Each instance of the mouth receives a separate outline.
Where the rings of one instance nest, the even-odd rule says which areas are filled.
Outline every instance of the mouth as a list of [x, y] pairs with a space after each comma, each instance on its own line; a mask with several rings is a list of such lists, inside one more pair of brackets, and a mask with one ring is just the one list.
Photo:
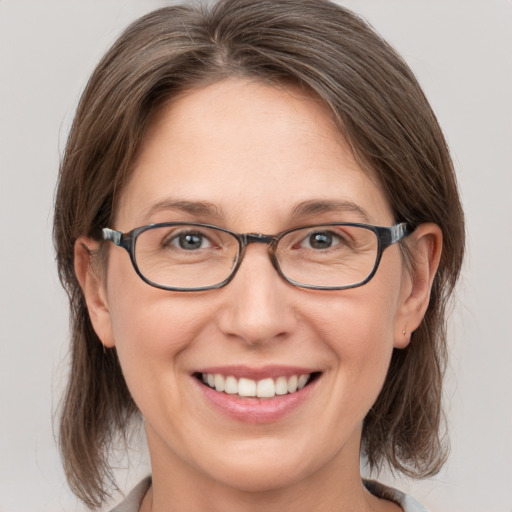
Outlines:
[[238, 378], [233, 375], [219, 373], [197, 372], [193, 376], [203, 384], [218, 393], [237, 396], [241, 398], [252, 398], [269, 399], [278, 396], [292, 395], [296, 393], [312, 383], [321, 375], [321, 372], [304, 373], [300, 373], [287, 376], [268, 377], [258, 380], [245, 377]]

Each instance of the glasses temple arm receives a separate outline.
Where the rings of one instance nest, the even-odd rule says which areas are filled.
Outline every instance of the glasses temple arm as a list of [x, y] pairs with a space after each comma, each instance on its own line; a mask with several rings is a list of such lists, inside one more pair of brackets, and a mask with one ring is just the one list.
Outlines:
[[108, 228], [103, 228], [102, 231], [103, 235], [103, 239], [106, 240], [113, 242], [115, 245], [120, 246], [122, 242], [123, 236], [122, 232], [118, 231]]

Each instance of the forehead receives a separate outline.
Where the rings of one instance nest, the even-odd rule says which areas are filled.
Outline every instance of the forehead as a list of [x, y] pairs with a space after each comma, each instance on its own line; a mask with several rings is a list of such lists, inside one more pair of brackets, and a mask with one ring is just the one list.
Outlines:
[[[245, 230], [281, 229], [283, 223], [294, 223], [293, 215], [305, 211], [298, 205], [315, 202], [353, 205], [352, 213], [358, 209], [367, 213], [367, 219], [349, 219], [387, 225], [392, 221], [388, 203], [378, 186], [360, 168], [327, 107], [312, 95], [291, 86], [281, 87], [240, 79], [230, 79], [188, 91], [163, 106], [152, 119], [130, 177], [120, 197], [117, 219], [118, 228], [127, 229], [145, 223], [168, 220], [164, 215], [175, 215], [175, 209], [167, 206], [180, 203], [209, 205], [209, 209], [196, 208], [196, 218], [225, 224], [234, 229], [239, 229], [235, 224], [243, 224]], [[215, 214], [217, 219], [203, 218]], [[314, 207], [307, 211], [312, 215]]]

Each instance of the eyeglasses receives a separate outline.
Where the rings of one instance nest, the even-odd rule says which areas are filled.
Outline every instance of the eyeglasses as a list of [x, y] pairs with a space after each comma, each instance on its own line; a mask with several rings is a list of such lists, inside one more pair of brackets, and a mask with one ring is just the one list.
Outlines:
[[107, 228], [103, 228], [103, 238], [126, 250], [138, 275], [151, 286], [171, 291], [196, 291], [221, 288], [232, 280], [240, 266], [248, 245], [252, 243], [263, 243], [269, 245], [269, 257], [278, 274], [287, 282], [302, 288], [325, 290], [339, 290], [357, 287], [365, 284], [373, 277], [378, 267], [383, 251], [409, 234], [406, 223], [400, 223], [390, 227], [384, 227], [353, 223], [332, 223], [298, 227], [273, 235], [254, 233], [239, 234], [217, 226], [207, 224], [167, 222], [143, 226], [126, 233]]

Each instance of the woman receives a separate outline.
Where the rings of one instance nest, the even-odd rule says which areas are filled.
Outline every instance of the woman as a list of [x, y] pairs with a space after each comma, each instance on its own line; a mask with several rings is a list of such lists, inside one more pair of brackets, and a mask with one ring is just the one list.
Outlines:
[[79, 497], [92, 508], [100, 506], [114, 486], [108, 452], [136, 418], [143, 418], [152, 466], [152, 478], [142, 482], [116, 511], [209, 510], [325, 510], [424, 511], [411, 497], [360, 478], [360, 451], [372, 469], [386, 464], [410, 476], [421, 477], [438, 472], [446, 456], [441, 440], [441, 380], [445, 358], [445, 306], [459, 274], [464, 244], [463, 218], [451, 161], [438, 123], [410, 70], [395, 52], [355, 15], [327, 1], [221, 1], [208, 8], [169, 7], [147, 15], [128, 28], [98, 65], [81, 99], [63, 159], [56, 201], [55, 236], [61, 279], [69, 294], [72, 311], [72, 370], [61, 418], [61, 448], [69, 483]]

